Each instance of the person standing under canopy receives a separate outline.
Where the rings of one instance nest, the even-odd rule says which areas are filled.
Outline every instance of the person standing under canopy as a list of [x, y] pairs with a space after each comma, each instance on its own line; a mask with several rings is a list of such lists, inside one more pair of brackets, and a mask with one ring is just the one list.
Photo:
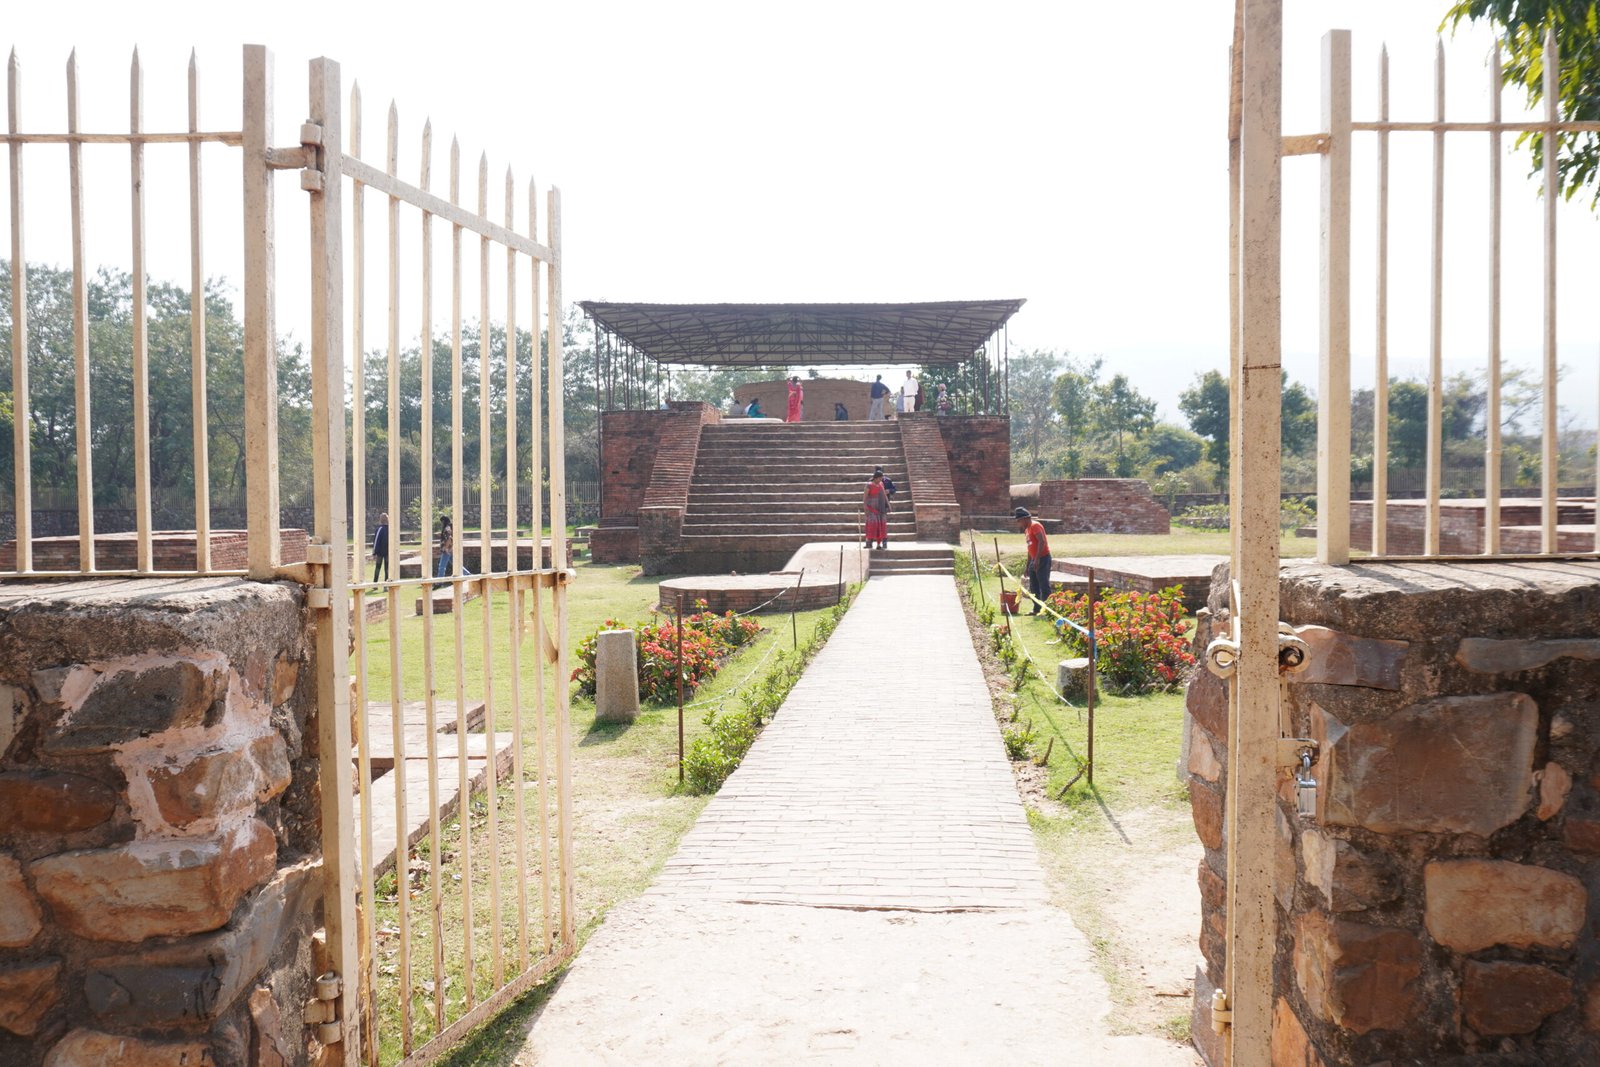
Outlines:
[[887, 418], [885, 410], [885, 401], [891, 392], [890, 388], [882, 382], [883, 375], [879, 374], [870, 388], [871, 401], [867, 421], [883, 421]]
[[866, 488], [864, 502], [866, 547], [886, 548], [887, 532], [887, 519], [890, 507], [889, 495], [884, 485], [884, 476], [881, 468], [874, 472]]
[[804, 391], [798, 376], [794, 376], [789, 379], [786, 421], [791, 423], [802, 421], [803, 417], [803, 403]]
[[899, 412], [904, 413], [916, 411], [920, 386], [911, 369], [906, 370], [906, 380], [901, 384], [899, 398]]

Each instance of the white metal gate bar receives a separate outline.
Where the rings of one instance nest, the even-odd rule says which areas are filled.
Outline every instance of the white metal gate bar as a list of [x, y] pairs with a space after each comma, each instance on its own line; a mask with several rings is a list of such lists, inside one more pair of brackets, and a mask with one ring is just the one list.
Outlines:
[[[1423, 559], [1441, 555], [1440, 511], [1444, 478], [1443, 425], [1443, 298], [1446, 269], [1444, 207], [1447, 138], [1454, 133], [1488, 134], [1488, 228], [1484, 522], [1481, 555], [1501, 556], [1502, 462], [1502, 139], [1504, 134], [1536, 133], [1544, 136], [1542, 256], [1540, 548], [1537, 555], [1566, 557], [1600, 553], [1600, 523], [1591, 552], [1562, 551], [1559, 538], [1558, 483], [1559, 474], [1557, 325], [1558, 171], [1561, 134], [1600, 132], [1600, 120], [1562, 120], [1559, 109], [1559, 56], [1553, 32], [1544, 40], [1544, 114], [1540, 120], [1504, 121], [1501, 51], [1498, 42], [1489, 63], [1490, 113], [1487, 121], [1446, 119], [1444, 94], [1446, 59], [1442, 43], [1437, 47], [1434, 68], [1434, 117], [1428, 121], [1395, 121], [1389, 115], [1389, 62], [1386, 48], [1380, 55], [1377, 120], [1349, 122], [1350, 78], [1348, 43], [1333, 64], [1325, 63], [1323, 93], [1324, 132], [1313, 139], [1289, 138], [1286, 143], [1313, 141], [1324, 157], [1324, 202], [1322, 308], [1324, 323], [1349, 316], [1349, 240], [1347, 170], [1352, 133], [1375, 133], [1377, 138], [1376, 357], [1371, 554], [1392, 558], [1387, 541], [1388, 495], [1388, 147], [1390, 134], [1428, 133], [1433, 142], [1430, 245], [1428, 419]], [[1318, 559], [1335, 564], [1348, 562], [1349, 493], [1337, 491], [1338, 471], [1349, 470], [1349, 347], [1325, 335], [1320, 374], [1319, 431]], [[1335, 30], [1324, 42], [1330, 41], [1348, 32]]]
[[[361, 914], [358, 963], [364, 1060], [372, 1064], [428, 1062], [462, 1032], [569, 956], [574, 946], [571, 900], [569, 732], [565, 725], [565, 537], [562, 493], [557, 196], [552, 190], [548, 244], [535, 240], [536, 189], [530, 182], [528, 236], [515, 233], [515, 176], [507, 171], [503, 224], [489, 222], [488, 157], [479, 159], [476, 214], [461, 205], [459, 146], [452, 141], [448, 202], [430, 193], [431, 125], [424, 127], [418, 186], [399, 179], [397, 111], [389, 108], [384, 169], [360, 161], [360, 96], [352, 92], [350, 147], [339, 160], [352, 188], [352, 414], [355, 547], [365, 546], [367, 365], [363, 354], [366, 282], [364, 192], [370, 188], [389, 200], [385, 354], [387, 421], [384, 496], [388, 519], [389, 573], [357, 576], [334, 601], [351, 603], [359, 814]], [[432, 228], [435, 218], [451, 225], [450, 534], [438, 546], [451, 560], [443, 575], [434, 559]], [[420, 324], [421, 491], [414, 528], [402, 490], [400, 415], [404, 396], [402, 207], [421, 217]], [[467, 475], [464, 451], [471, 414], [465, 401], [462, 238], [477, 233], [477, 575], [465, 568]], [[521, 559], [524, 547], [539, 552], [541, 456], [552, 462], [552, 567]], [[518, 363], [520, 352], [528, 352], [536, 386], [529, 399], [530, 468], [520, 467]], [[536, 791], [542, 933], [533, 952], [529, 833], [534, 830], [525, 784]], [[433, 618], [436, 590], [449, 598], [454, 673], [449, 679], [435, 680], [439, 635]], [[532, 259], [531, 350], [518, 338], [518, 255]], [[402, 595], [420, 597], [421, 664], [403, 655]], [[539, 382], [540, 263], [550, 272], [549, 378]], [[454, 693], [454, 766], [441, 753], [436, 680]], [[427, 775], [425, 816], [404, 789], [409, 755], [420, 739]], [[417, 844], [428, 888], [413, 890], [408, 857], [412, 825], [425, 826], [426, 843]], [[495, 255], [505, 255], [505, 318], [497, 325], [491, 313]], [[417, 533], [421, 546], [414, 577], [394, 571], [407, 530]], [[525, 701], [521, 638], [535, 636], [534, 700]], [[372, 715], [388, 709], [389, 770], [381, 768]], [[527, 546], [518, 513], [524, 477], [533, 503], [533, 545]], [[420, 696], [424, 739], [412, 737], [404, 710]], [[446, 822], [441, 775], [454, 777], [456, 815]], [[369, 625], [371, 594], [381, 596], [387, 627]], [[394, 784], [391, 812], [377, 810], [385, 772]], [[553, 800], [561, 845], [552, 865], [549, 830]], [[505, 447], [502, 494], [494, 486], [496, 445]], [[556, 697], [553, 747], [545, 686], [553, 680]], [[385, 659], [389, 679], [380, 696], [370, 674]], [[536, 781], [528, 781], [524, 749], [531, 729]], [[392, 885], [375, 870], [393, 845]], [[504, 329], [503, 367], [494, 364], [496, 325]], [[503, 382], [504, 412], [490, 407], [495, 382]], [[374, 662], [369, 646], [386, 637], [388, 656]], [[541, 387], [551, 389], [549, 420], [541, 419]], [[474, 796], [482, 798], [483, 827], [475, 826]], [[552, 903], [557, 891], [562, 903], [558, 937]], [[456, 860], [445, 857], [443, 841], [454, 835]], [[426, 990], [427, 1010], [412, 1010], [419, 990]], [[481, 731], [468, 700], [483, 702]], [[465, 606], [475, 596], [483, 602], [470, 621]], [[420, 966], [418, 938], [432, 939]], [[495, 518], [496, 500], [504, 501], [505, 521]], [[421, 671], [421, 685], [407, 680], [408, 669]], [[424, 916], [412, 914], [425, 892]], [[460, 945], [445, 949], [455, 929]]]

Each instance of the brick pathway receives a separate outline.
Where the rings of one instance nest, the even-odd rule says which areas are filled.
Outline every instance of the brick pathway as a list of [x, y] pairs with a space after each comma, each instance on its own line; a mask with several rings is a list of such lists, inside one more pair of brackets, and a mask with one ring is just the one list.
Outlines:
[[614, 908], [534, 1020], [517, 1064], [966, 1064], [999, 1062], [1190, 1067], [1192, 1051], [1152, 1037], [1112, 1037], [1105, 1022], [1111, 1002], [1086, 940], [1063, 912], [1048, 905], [1041, 869], [952, 580], [945, 576], [874, 577], [732, 778], [712, 801], [645, 896]]
[[988, 693], [950, 577], [906, 576], [872, 581], [734, 775], [707, 807], [655, 883], [652, 892], [690, 898], [828, 906], [938, 910], [1027, 907], [1045, 900], [1041, 868], [997, 730]]

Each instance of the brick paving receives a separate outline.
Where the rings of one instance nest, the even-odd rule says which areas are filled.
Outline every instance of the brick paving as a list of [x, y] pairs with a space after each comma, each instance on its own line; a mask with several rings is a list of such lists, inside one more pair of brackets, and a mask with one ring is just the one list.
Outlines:
[[930, 910], [1023, 908], [1045, 899], [1042, 871], [999, 736], [986, 687], [950, 577], [907, 575], [872, 580], [736, 772], [712, 800], [659, 877], [651, 892], [704, 899], [820, 906]]

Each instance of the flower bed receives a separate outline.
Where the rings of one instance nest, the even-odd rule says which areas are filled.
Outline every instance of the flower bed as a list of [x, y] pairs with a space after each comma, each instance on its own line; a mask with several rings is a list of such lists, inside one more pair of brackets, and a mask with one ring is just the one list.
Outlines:
[[[677, 699], [679, 631], [675, 622], [658, 618], [628, 626], [615, 619], [606, 619], [599, 629], [582, 639], [576, 647], [577, 666], [571, 675], [582, 695], [593, 696], [596, 689], [596, 657], [599, 631], [632, 628], [636, 633], [641, 700], [667, 704]], [[683, 617], [682, 662], [684, 689], [686, 696], [711, 679], [730, 656], [761, 633], [765, 627], [753, 618], [736, 616], [732, 611], [720, 616], [705, 610], [705, 601], [696, 602], [697, 612]]]
[[[1100, 683], [1114, 692], [1133, 693], [1171, 689], [1183, 682], [1195, 660], [1189, 649], [1181, 586], [1173, 586], [1155, 593], [1117, 592], [1100, 594], [1095, 602], [1096, 670]], [[1046, 602], [1059, 613], [1081, 626], [1088, 626], [1088, 597], [1062, 590], [1051, 595]], [[1075, 627], [1056, 622], [1065, 647], [1076, 655], [1088, 655], [1088, 639]]]

